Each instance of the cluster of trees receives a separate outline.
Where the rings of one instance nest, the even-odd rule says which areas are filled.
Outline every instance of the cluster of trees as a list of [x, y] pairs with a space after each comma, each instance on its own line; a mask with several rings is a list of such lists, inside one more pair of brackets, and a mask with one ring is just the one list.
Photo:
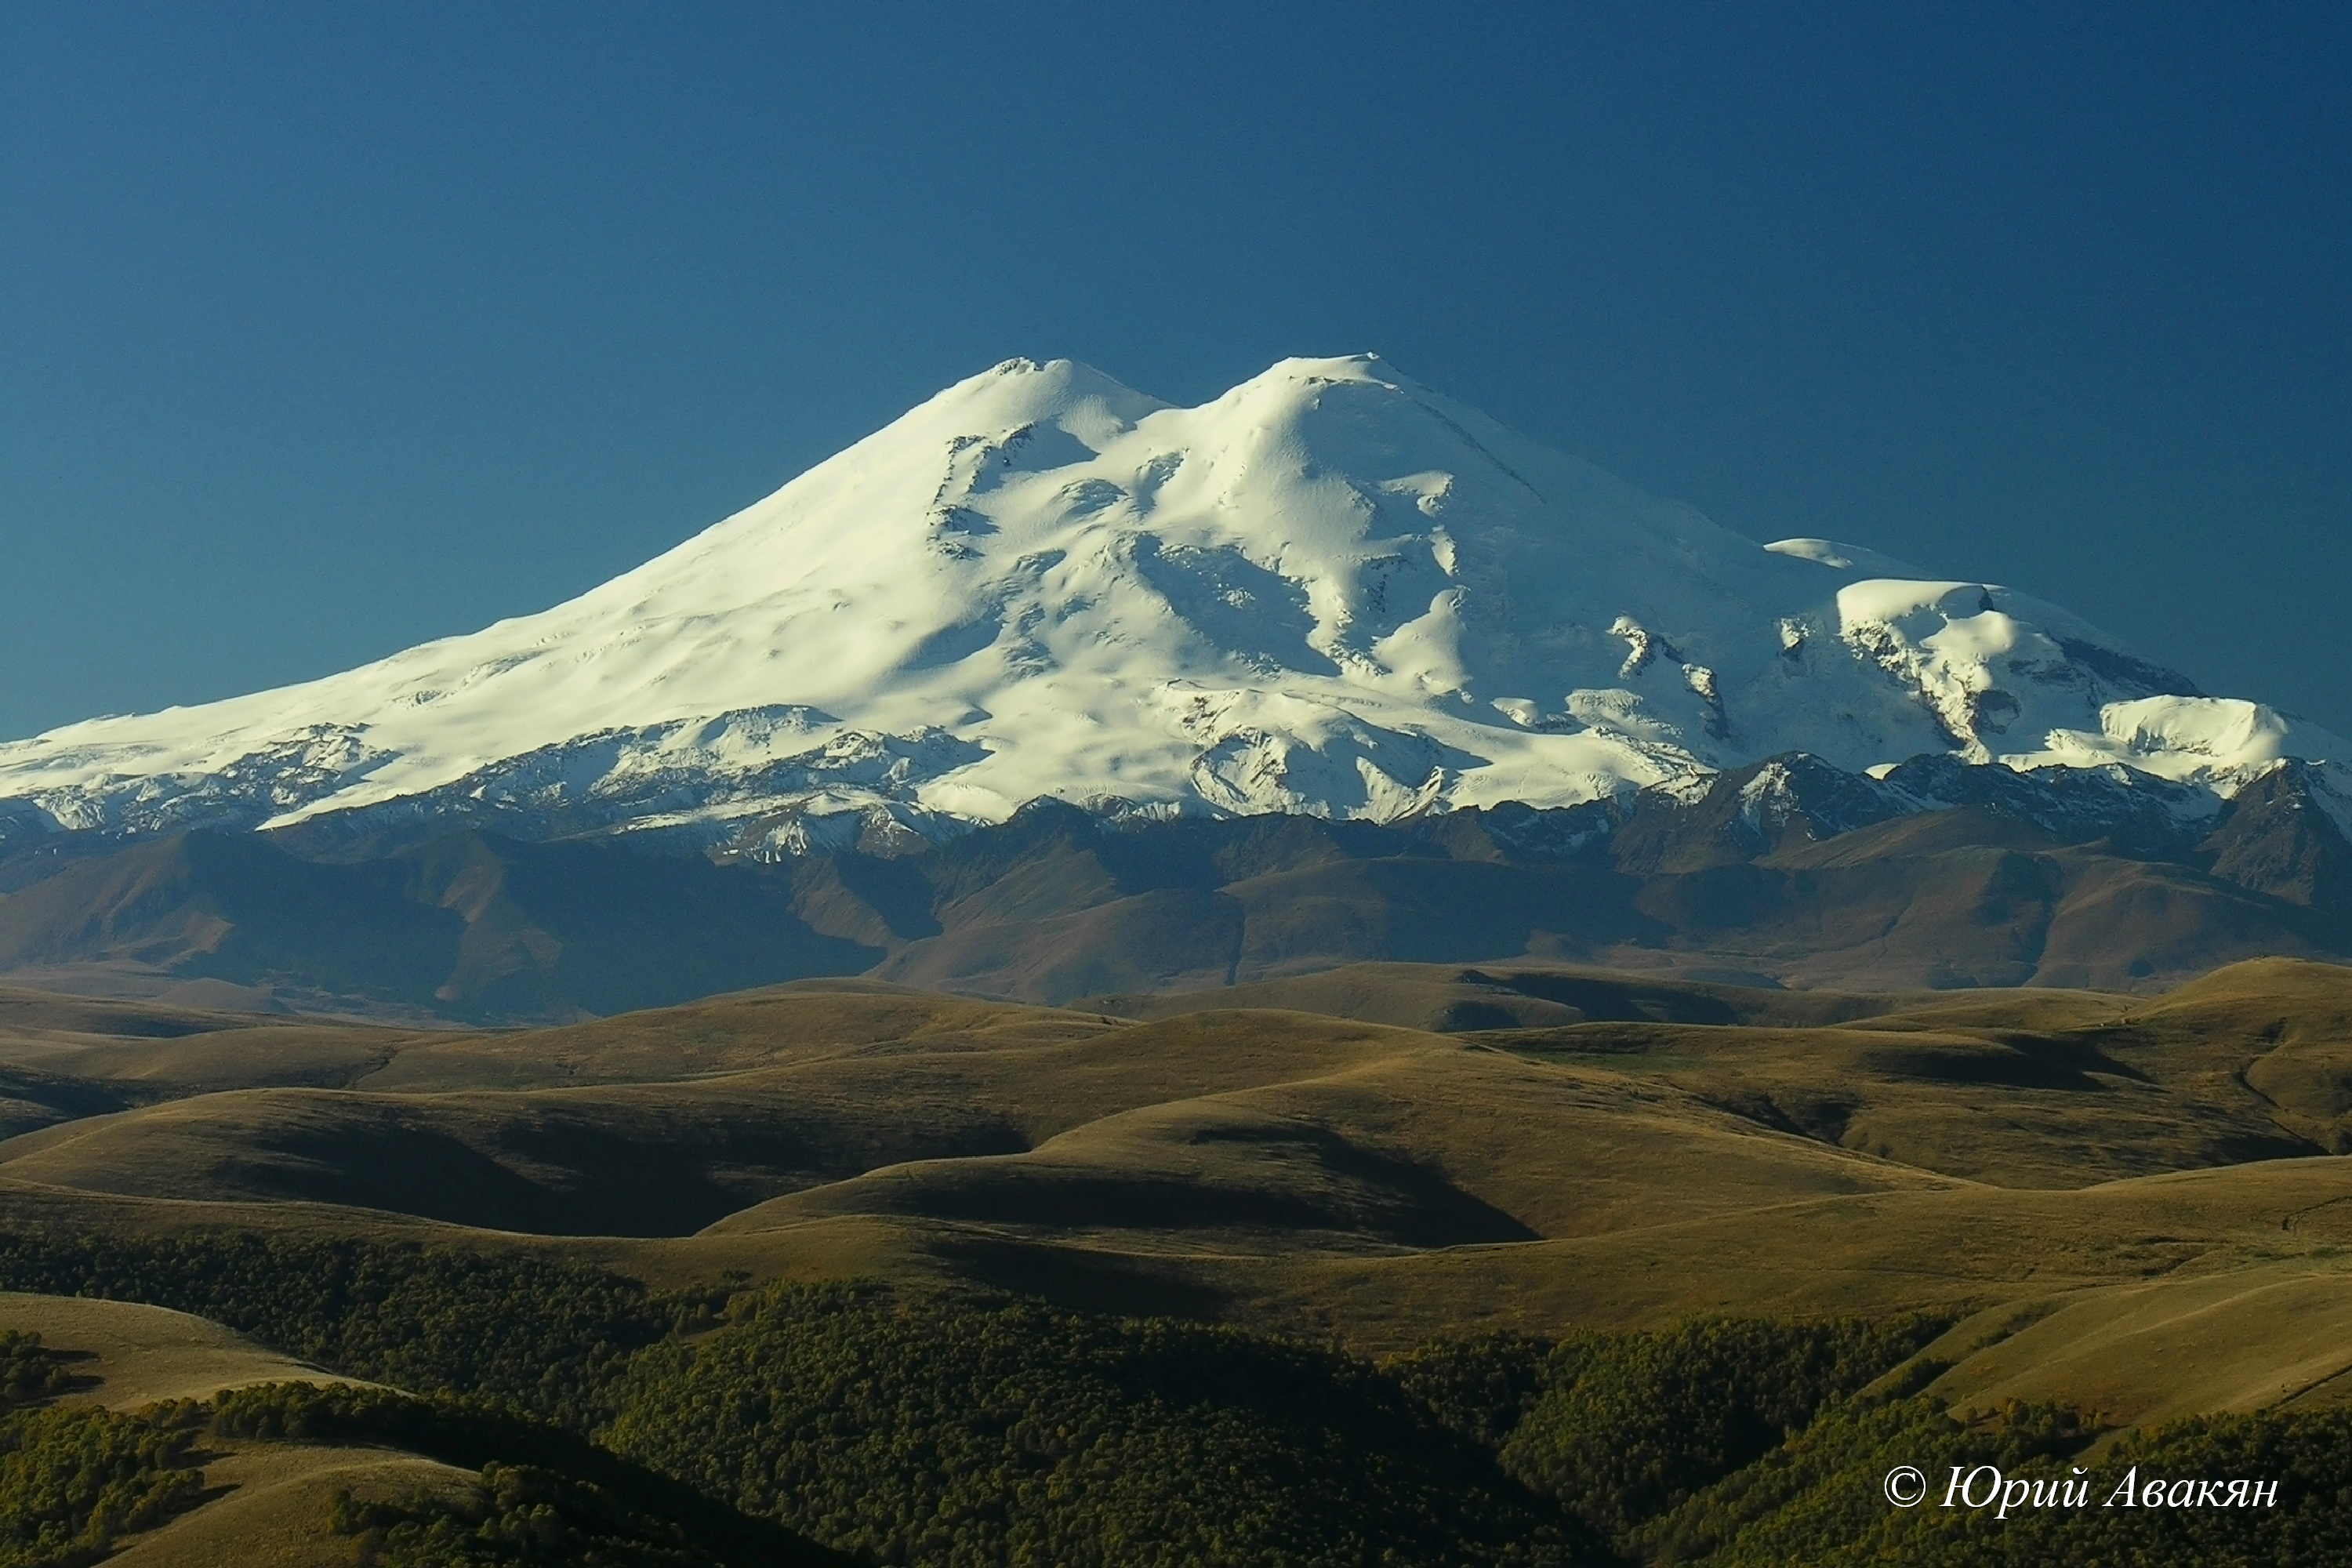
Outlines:
[[1491, 1451], [1444, 1428], [1422, 1404], [1369, 1363], [1339, 1352], [1178, 1321], [1085, 1317], [1009, 1298], [837, 1287], [783, 1287], [744, 1295], [719, 1331], [651, 1348], [633, 1363], [603, 1439], [616, 1450], [805, 1534], [888, 1564], [1065, 1568], [1244, 1563], [1286, 1568], [1347, 1564], [1570, 1564], [1607, 1559], [1599, 1539], [1501, 1473]]
[[46, 1399], [69, 1387], [73, 1379], [67, 1358], [46, 1347], [39, 1334], [10, 1330], [0, 1331], [0, 1411]]
[[681, 1539], [675, 1529], [616, 1505], [597, 1487], [535, 1466], [486, 1465], [478, 1483], [460, 1498], [418, 1489], [394, 1500], [358, 1500], [347, 1489], [336, 1494], [328, 1523], [335, 1533], [354, 1538], [360, 1558], [378, 1568], [705, 1568], [712, 1560]]
[[1905, 1510], [1888, 1503], [1883, 1487], [1887, 1471], [1904, 1464], [1940, 1479], [1950, 1466], [1992, 1465], [2009, 1473], [2046, 1474], [2065, 1465], [2093, 1436], [2072, 1412], [2044, 1405], [2011, 1405], [1997, 1417], [1966, 1424], [1954, 1420], [1937, 1399], [1913, 1397], [1883, 1401], [1849, 1401], [1829, 1408], [1770, 1451], [1642, 1527], [1637, 1537], [1644, 1557], [1669, 1563], [1706, 1562], [1721, 1568], [1790, 1561], [1857, 1563], [1927, 1561], [1914, 1553], [1958, 1552], [1941, 1561], [1989, 1565], [2007, 1560], [1996, 1555], [2010, 1522], [1938, 1510], [1931, 1498]]
[[[2085, 1452], [2093, 1437], [2072, 1411], [2021, 1404], [1962, 1424], [1933, 1399], [1912, 1398], [1833, 1407], [1760, 1463], [1699, 1495], [1651, 1531], [1652, 1561], [1706, 1563], [1712, 1568], [1759, 1568], [1796, 1562], [1832, 1568], [1895, 1563], [1924, 1568], [2151, 1568], [2326, 1567], [2352, 1561], [2352, 1413], [2340, 1409], [2191, 1419], [2129, 1436], [2095, 1455]], [[2114, 1500], [2126, 1476], [2139, 1483], [2241, 1479], [2275, 1481], [2274, 1505], [2128, 1507]], [[1988, 1465], [2011, 1480], [2037, 1482], [2034, 1498], [2054, 1498], [2064, 1486], [2080, 1503], [2022, 1502], [2003, 1520], [1996, 1508], [1942, 1507], [1955, 1466], [1966, 1476]], [[1911, 1509], [1890, 1507], [1881, 1489], [1885, 1473], [1898, 1465], [1916, 1466], [1929, 1479], [1927, 1498]]]
[[[1193, 1324], [1079, 1317], [1007, 1299], [804, 1287], [745, 1293], [719, 1332], [649, 1348], [634, 1362], [602, 1440], [704, 1490], [883, 1563], [914, 1564], [1621, 1563], [2002, 1568], [2061, 1562], [2101, 1568], [2258, 1563], [2313, 1568], [2352, 1562], [2352, 1411], [2190, 1420], [2129, 1438], [2073, 1474], [2099, 1434], [2069, 1409], [2020, 1404], [1968, 1422], [1913, 1390], [1938, 1369], [1914, 1358], [1947, 1324], [1933, 1318], [1794, 1323], [1715, 1318], [1650, 1332], [1572, 1335], [1558, 1343], [1511, 1333], [1439, 1341], [1371, 1365], [1344, 1353]], [[2015, 1511], [1890, 1506], [1882, 1483], [1901, 1464], [1944, 1481], [1954, 1466], [2055, 1483], [2105, 1478], [2088, 1506]], [[2276, 1508], [2101, 1508], [2106, 1490], [2136, 1466], [2140, 1478], [2276, 1479]]]
[[73, 1568], [102, 1558], [121, 1536], [146, 1528], [197, 1500], [202, 1475], [185, 1458], [195, 1434], [184, 1410], [170, 1406], [144, 1415], [119, 1415], [94, 1406], [61, 1406], [47, 1402], [70, 1385], [71, 1371], [66, 1360], [43, 1346], [38, 1336], [0, 1331], [0, 1568]]
[[[1965, 1420], [1913, 1389], [1939, 1369], [1912, 1359], [1943, 1325], [1931, 1319], [1790, 1324], [1717, 1318], [1654, 1332], [1574, 1336], [1556, 1344], [1513, 1334], [1438, 1341], [1381, 1364], [1449, 1426], [1494, 1449], [1504, 1470], [1606, 1536], [1624, 1561], [1727, 1568], [1857, 1568], [1899, 1562], [1907, 1568], [2024, 1568], [2059, 1563], [2087, 1568], [2323, 1567], [2352, 1562], [2352, 1410], [2273, 1413], [2184, 1420], [2094, 1451], [2100, 1434], [2068, 1408], [2019, 1403]], [[2274, 1480], [2276, 1506], [2107, 1506], [2125, 1476], [2174, 1482]], [[1942, 1505], [1953, 1474], [1985, 1474], [2038, 1486], [2030, 1499], [2082, 1498], [2080, 1504], [2026, 1501], [2001, 1519], [1998, 1509]], [[1888, 1502], [1885, 1479], [1899, 1465], [1918, 1468], [1928, 1493], [1906, 1509]]]
[[459, 1489], [415, 1489], [389, 1500], [337, 1496], [329, 1527], [359, 1539], [361, 1559], [390, 1568], [846, 1568], [846, 1560], [597, 1447], [576, 1432], [532, 1417], [500, 1401], [443, 1393], [427, 1397], [387, 1388], [286, 1383], [224, 1393], [209, 1408], [209, 1430], [222, 1437], [389, 1447], [479, 1472], [475, 1484]]
[[1572, 1335], [1554, 1344], [1516, 1334], [1435, 1342], [1381, 1363], [1388, 1374], [1424, 1401], [1449, 1426], [1495, 1450], [1505, 1471], [1630, 1552], [1640, 1550], [1643, 1529], [1708, 1486], [1758, 1461], [1833, 1403], [1850, 1398], [1910, 1359], [1949, 1324], [1948, 1320], [1907, 1316], [1889, 1322], [1851, 1319], [1806, 1323], [1707, 1317], [1660, 1331]]
[[[2352, 1412], [2281, 1413], [2183, 1422], [2102, 1450], [2074, 1412], [2023, 1405], [1965, 1422], [1916, 1390], [1935, 1370], [1916, 1358], [1940, 1321], [1697, 1320], [1656, 1332], [1452, 1338], [1372, 1363], [1339, 1350], [1174, 1320], [1092, 1317], [997, 1294], [843, 1286], [728, 1287], [662, 1297], [614, 1276], [522, 1253], [218, 1231], [163, 1238], [0, 1236], [0, 1288], [141, 1300], [201, 1313], [335, 1369], [416, 1391], [280, 1384], [135, 1417], [52, 1403], [70, 1368], [35, 1342], [0, 1335], [0, 1568], [80, 1563], [195, 1496], [191, 1435], [383, 1445], [429, 1455], [475, 1474], [470, 1487], [338, 1502], [331, 1523], [383, 1568], [667, 1568], [866, 1561], [917, 1568], [1084, 1568], [1084, 1564], [1560, 1568], [1627, 1563], [2008, 1568], [2057, 1561], [2096, 1568], [2258, 1563], [2300, 1568], [2352, 1562]], [[2088, 1506], [1990, 1510], [1888, 1504], [1881, 1482], [1899, 1464], [1935, 1479], [1988, 1465], [2014, 1479], [2100, 1481]], [[2107, 1489], [2136, 1465], [2140, 1477], [2277, 1480], [2276, 1507], [2106, 1508]]]
[[656, 1299], [632, 1279], [524, 1252], [493, 1252], [394, 1240], [207, 1229], [162, 1237], [31, 1231], [0, 1235], [0, 1289], [151, 1303], [209, 1318], [301, 1358], [348, 1374], [424, 1391], [457, 1390], [500, 1398], [533, 1413], [584, 1428], [600, 1415], [595, 1402], [633, 1352], [677, 1329], [708, 1320], [712, 1292]]

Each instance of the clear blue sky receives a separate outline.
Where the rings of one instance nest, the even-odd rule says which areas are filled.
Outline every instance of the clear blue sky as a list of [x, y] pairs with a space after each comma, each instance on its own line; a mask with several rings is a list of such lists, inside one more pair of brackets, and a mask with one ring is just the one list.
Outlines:
[[559, 601], [710, 523], [952, 380], [1013, 354], [1078, 357], [1160, 396], [1198, 400], [1287, 354], [1378, 350], [1414, 375], [1758, 538], [1827, 534], [2056, 598], [2220, 690], [2264, 698], [2352, 733], [2345, 637], [2352, 533], [2352, 6], [1060, 5], [61, 5], [0, 3], [0, 736], [301, 679]]

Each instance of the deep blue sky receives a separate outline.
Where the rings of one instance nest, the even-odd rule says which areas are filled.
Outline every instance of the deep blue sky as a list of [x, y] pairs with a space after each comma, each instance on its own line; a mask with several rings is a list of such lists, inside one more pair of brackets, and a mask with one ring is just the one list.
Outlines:
[[2345, 637], [2352, 551], [2352, 7], [1992, 5], [51, 5], [0, 2], [0, 736], [313, 676], [573, 595], [721, 517], [954, 379], [1011, 355], [1076, 356], [1165, 398], [1202, 399], [1286, 354], [1379, 350], [1412, 374], [1758, 538], [1822, 533], [2056, 598], [2221, 690], [2265, 698], [2352, 733]]

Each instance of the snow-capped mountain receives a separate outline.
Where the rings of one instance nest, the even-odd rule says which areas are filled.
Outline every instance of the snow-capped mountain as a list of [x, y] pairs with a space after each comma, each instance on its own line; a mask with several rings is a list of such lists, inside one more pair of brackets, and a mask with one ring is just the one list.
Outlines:
[[1516, 801], [1556, 806], [1656, 788], [1695, 797], [1718, 772], [1800, 751], [1855, 773], [1927, 754], [2018, 767], [2120, 767], [2227, 795], [2289, 757], [2315, 761], [2332, 815], [2347, 799], [2345, 742], [2253, 702], [2213, 699], [2062, 610], [1994, 584], [1937, 580], [1864, 551], [1814, 539], [1758, 545], [1360, 357], [1286, 361], [1199, 408], [1170, 407], [1075, 363], [1012, 361], [953, 386], [732, 518], [571, 602], [310, 683], [153, 715], [92, 720], [0, 747], [0, 839], [68, 828], [136, 834], [183, 826], [280, 826], [344, 812], [356, 821], [496, 813], [556, 833], [665, 829], [756, 854], [1001, 819], [1039, 795], [1150, 812], [1292, 812], [1389, 819], [1423, 809]]

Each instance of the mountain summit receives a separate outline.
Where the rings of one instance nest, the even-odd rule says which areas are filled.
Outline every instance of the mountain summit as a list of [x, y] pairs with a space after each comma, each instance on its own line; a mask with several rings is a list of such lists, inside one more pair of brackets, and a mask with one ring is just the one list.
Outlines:
[[1040, 795], [1150, 811], [1286, 812], [1391, 819], [1425, 809], [1515, 801], [1554, 806], [1658, 788], [1692, 795], [1719, 772], [1798, 751], [1855, 772], [1930, 752], [2017, 768], [2117, 765], [2231, 794], [2288, 756], [2344, 761], [2352, 748], [2256, 703], [2214, 699], [2065, 612], [1994, 584], [1936, 580], [1859, 549], [1814, 539], [1759, 545], [1521, 437], [1367, 356], [1286, 361], [1199, 408], [1171, 407], [1073, 362], [1009, 361], [947, 390], [735, 516], [571, 602], [307, 684], [150, 716], [92, 720], [0, 747], [0, 840], [68, 828], [136, 833], [194, 826], [274, 826], [344, 813], [350, 824], [495, 814], [559, 833], [664, 830], [757, 854], [1002, 818]]

